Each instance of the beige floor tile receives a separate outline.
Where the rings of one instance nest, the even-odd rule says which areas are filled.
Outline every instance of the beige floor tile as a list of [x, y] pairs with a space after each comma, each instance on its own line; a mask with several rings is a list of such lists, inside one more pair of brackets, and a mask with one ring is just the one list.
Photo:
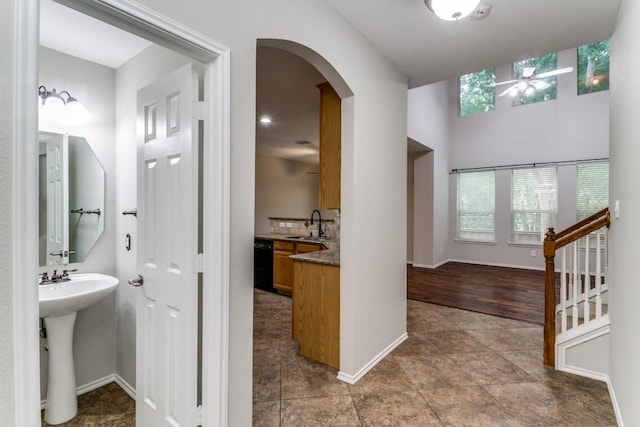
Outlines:
[[402, 369], [417, 389], [438, 389], [455, 387], [474, 384], [474, 378], [466, 371], [460, 368], [458, 364], [445, 355], [427, 355], [423, 356], [407, 357], [397, 358], [398, 362]]
[[254, 402], [253, 407], [253, 427], [280, 427], [280, 408], [281, 404], [280, 399], [276, 401], [266, 402]]
[[335, 369], [309, 359], [300, 356], [284, 357], [282, 363], [281, 384], [281, 397], [283, 400], [301, 398], [319, 397], [337, 395], [349, 395], [349, 390], [346, 383], [337, 379], [338, 372]]
[[417, 391], [406, 391], [401, 393], [378, 395], [361, 395], [353, 396], [354, 403], [363, 426], [401, 426], [412, 427], [419, 426], [424, 427], [439, 426], [443, 425], [422, 397]]
[[472, 353], [489, 351], [489, 348], [473, 336], [468, 331], [462, 330], [455, 330], [453, 331], [438, 331], [427, 334], [426, 337], [431, 341], [445, 354], [464, 353]]
[[503, 357], [496, 353], [470, 353], [465, 354], [453, 354], [448, 356], [458, 364], [459, 368], [469, 373], [475, 384], [483, 384], [521, 383], [534, 381], [533, 377]]
[[402, 369], [397, 361], [390, 358], [386, 358], [380, 362], [361, 379], [354, 385], [347, 386], [352, 396], [363, 394], [378, 394], [378, 395], [395, 393], [412, 390], [416, 390], [414, 386]]
[[281, 427], [310, 427], [315, 426], [342, 427], [361, 426], [358, 415], [352, 400], [349, 395], [312, 398], [286, 400], [282, 400], [281, 419]]
[[483, 344], [491, 351], [501, 351], [518, 350], [535, 349], [541, 346], [539, 342], [534, 346], [527, 338], [522, 336], [523, 335], [520, 331], [527, 330], [524, 328], [520, 328], [518, 329], [507, 329], [467, 330], [466, 332]]
[[525, 426], [513, 414], [501, 405], [481, 387], [461, 387], [441, 390], [421, 390], [420, 392], [438, 417], [448, 426], [465, 426], [510, 427]]

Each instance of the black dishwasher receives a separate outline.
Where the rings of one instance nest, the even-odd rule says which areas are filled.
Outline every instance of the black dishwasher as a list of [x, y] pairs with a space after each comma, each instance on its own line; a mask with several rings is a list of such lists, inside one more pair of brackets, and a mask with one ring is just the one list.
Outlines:
[[277, 291], [273, 286], [273, 241], [269, 239], [264, 239], [256, 238], [254, 242], [254, 287], [263, 290], [276, 293]]

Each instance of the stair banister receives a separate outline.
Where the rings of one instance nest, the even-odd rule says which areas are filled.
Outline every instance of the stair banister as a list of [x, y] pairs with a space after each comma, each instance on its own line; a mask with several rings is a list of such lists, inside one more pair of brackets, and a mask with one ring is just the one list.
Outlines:
[[[555, 256], [557, 250], [605, 226], [609, 228], [610, 222], [610, 213], [608, 208], [605, 208], [600, 211], [565, 229], [555, 234], [554, 228], [549, 228], [545, 236], [543, 251], [545, 259], [545, 315], [544, 332], [543, 355], [543, 364], [551, 366], [555, 366], [556, 314], [555, 277]], [[573, 280], [577, 282], [579, 278], [577, 271]], [[596, 282], [600, 282], [598, 276], [601, 274], [598, 267], [597, 277]], [[598, 235], [598, 254], [599, 252], [599, 233]], [[578, 316], [574, 316], [575, 322]], [[588, 280], [588, 273], [585, 278]], [[574, 287], [573, 292], [577, 292]]]

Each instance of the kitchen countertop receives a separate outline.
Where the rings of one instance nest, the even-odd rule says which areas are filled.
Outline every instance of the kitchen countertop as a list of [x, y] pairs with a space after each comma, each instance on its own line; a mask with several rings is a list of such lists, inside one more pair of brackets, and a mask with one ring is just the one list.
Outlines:
[[301, 237], [275, 233], [269, 233], [265, 234], [256, 234], [255, 237], [264, 239], [288, 241], [292, 242], [315, 243], [319, 243], [328, 248], [320, 251], [292, 255], [288, 258], [299, 261], [303, 261], [322, 264], [338, 266], [340, 265], [340, 242], [337, 238], [318, 240], [319, 239]]

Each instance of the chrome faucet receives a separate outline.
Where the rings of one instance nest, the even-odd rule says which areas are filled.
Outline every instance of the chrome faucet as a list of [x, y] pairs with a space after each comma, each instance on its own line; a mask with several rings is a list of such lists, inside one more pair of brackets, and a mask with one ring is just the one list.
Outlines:
[[318, 209], [314, 209], [311, 215], [310, 224], [313, 225], [314, 223], [314, 216], [317, 212], [318, 216], [318, 238], [324, 237], [324, 233], [322, 229], [322, 220], [320, 211]]

